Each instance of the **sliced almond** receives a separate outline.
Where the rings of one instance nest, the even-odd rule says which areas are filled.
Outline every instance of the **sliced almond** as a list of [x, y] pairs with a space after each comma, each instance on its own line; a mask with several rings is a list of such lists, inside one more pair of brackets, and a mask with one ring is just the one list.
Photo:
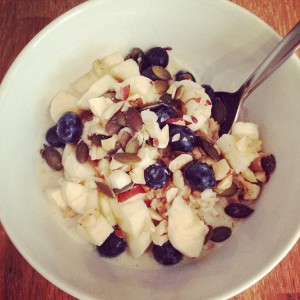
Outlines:
[[184, 92], [184, 87], [185, 86], [182, 85], [178, 86], [175, 92], [174, 97], [175, 100], [179, 100], [182, 96]]
[[121, 137], [120, 135], [119, 140], [123, 150], [127, 149], [126, 148], [126, 146], [129, 141], [132, 137], [130, 133], [126, 131], [124, 131], [121, 133]]
[[122, 127], [125, 127], [127, 124], [126, 120], [126, 116], [124, 112], [120, 112], [113, 120], [113, 122]]

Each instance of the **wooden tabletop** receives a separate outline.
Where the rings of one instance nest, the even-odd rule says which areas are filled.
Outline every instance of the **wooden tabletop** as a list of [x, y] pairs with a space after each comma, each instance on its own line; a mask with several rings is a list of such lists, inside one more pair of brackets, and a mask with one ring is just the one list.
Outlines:
[[[30, 39], [51, 21], [55, 18], [71, 8], [83, 2], [83, 0], [0, 0], [0, 82], [13, 61]], [[32, 268], [19, 253], [10, 241], [0, 223], [0, 300], [63, 299], [75, 299], [50, 283]], [[270, 299], [281, 300], [300, 300], [300, 240], [277, 267], [255, 285], [232, 299], [236, 300]], [[282, 37], [300, 20], [300, 0], [231, 0], [235, 3], [245, 8], [258, 16], [276, 30]]]

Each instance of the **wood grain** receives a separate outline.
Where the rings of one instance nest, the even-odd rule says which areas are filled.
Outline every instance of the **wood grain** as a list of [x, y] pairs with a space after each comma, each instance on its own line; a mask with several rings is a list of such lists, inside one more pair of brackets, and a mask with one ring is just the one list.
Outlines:
[[[82, 0], [0, 0], [0, 82], [13, 61], [30, 39], [51, 21], [69, 9], [85, 1]], [[0, 223], [0, 300], [55, 299], [71, 300], [75, 298], [65, 293], [50, 283], [32, 268], [19, 253], [11, 242]], [[253, 286], [231, 299], [236, 300], [270, 299], [281, 300], [300, 300], [300, 240], [274, 270]], [[284, 36], [296, 23], [300, 18], [300, 0], [233, 0], [233, 2], [252, 12], [276, 30], [280, 35]]]

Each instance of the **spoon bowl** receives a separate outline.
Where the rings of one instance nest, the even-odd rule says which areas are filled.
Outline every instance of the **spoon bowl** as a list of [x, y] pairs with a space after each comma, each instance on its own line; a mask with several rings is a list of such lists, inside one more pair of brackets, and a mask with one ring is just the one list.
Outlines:
[[220, 123], [220, 130], [219, 132], [220, 136], [226, 133], [230, 132], [233, 123], [237, 121], [240, 115], [242, 106], [247, 97], [262, 83], [280, 66], [297, 50], [300, 44], [300, 20], [291, 30], [275, 47], [259, 66], [255, 70], [238, 90], [234, 93], [226, 92], [216, 92], [213, 101], [215, 107], [214, 111], [215, 119]]

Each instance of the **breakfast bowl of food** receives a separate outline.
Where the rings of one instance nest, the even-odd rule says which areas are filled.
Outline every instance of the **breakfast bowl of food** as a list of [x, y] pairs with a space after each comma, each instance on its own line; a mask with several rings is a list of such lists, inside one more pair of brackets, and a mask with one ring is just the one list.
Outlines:
[[80, 299], [224, 299], [235, 295], [259, 280], [283, 258], [299, 238], [300, 221], [297, 214], [300, 204], [297, 200], [300, 160], [296, 155], [300, 142], [297, 138], [297, 125], [300, 109], [297, 99], [299, 92], [300, 68], [296, 57], [291, 58], [248, 97], [242, 108], [242, 115], [226, 133], [220, 129], [230, 112], [216, 91], [236, 91], [281, 39], [271, 29], [256, 17], [227, 1], [162, 1], [99, 1], [87, 2], [71, 10], [54, 21], [38, 34], [19, 55], [2, 82], [0, 93], [1, 164], [5, 175], [1, 181], [1, 222], [13, 243], [28, 262], [49, 281], [68, 293]]

